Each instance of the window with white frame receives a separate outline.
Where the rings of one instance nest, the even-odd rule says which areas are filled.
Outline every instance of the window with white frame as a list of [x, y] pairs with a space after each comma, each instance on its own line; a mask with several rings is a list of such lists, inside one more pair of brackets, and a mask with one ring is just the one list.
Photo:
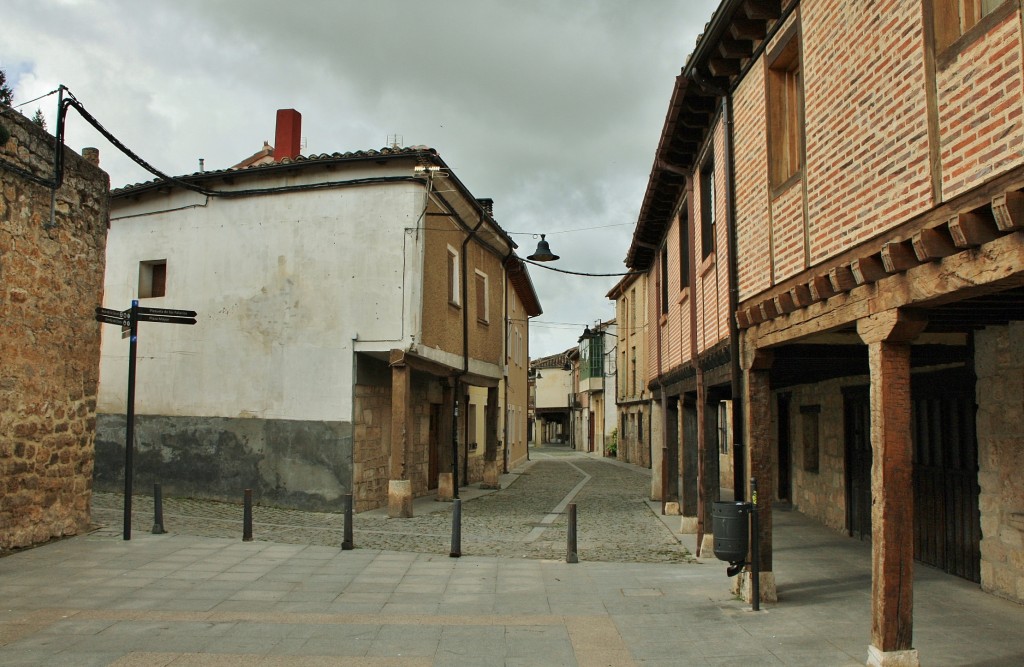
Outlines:
[[459, 276], [459, 254], [450, 244], [447, 248], [447, 264], [448, 298], [449, 304], [457, 307], [460, 306], [459, 289], [460, 285]]
[[475, 269], [476, 316], [477, 321], [485, 324], [489, 322], [489, 300], [488, 296], [489, 282], [487, 274]]

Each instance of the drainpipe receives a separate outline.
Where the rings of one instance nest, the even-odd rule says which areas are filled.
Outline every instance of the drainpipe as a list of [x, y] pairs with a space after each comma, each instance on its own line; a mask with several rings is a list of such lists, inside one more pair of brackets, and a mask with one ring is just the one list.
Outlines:
[[745, 496], [745, 458], [743, 446], [744, 439], [742, 386], [741, 377], [739, 329], [736, 320], [739, 299], [737, 241], [733, 184], [734, 172], [733, 111], [730, 94], [722, 97], [723, 115], [725, 121], [724, 146], [726, 157], [726, 187], [728, 240], [729, 302], [729, 322], [731, 393], [732, 400], [733, 480], [734, 499], [741, 502]]
[[[453, 499], [459, 499], [458, 438], [458, 410], [461, 378], [469, 372], [469, 347], [468, 300], [468, 280], [466, 275], [467, 265], [466, 251], [469, 243], [484, 223], [485, 217], [481, 214], [479, 221], [463, 241], [460, 256], [462, 312], [463, 352], [463, 369], [454, 375], [453, 400], [452, 445]], [[468, 450], [466, 468], [468, 473]]]

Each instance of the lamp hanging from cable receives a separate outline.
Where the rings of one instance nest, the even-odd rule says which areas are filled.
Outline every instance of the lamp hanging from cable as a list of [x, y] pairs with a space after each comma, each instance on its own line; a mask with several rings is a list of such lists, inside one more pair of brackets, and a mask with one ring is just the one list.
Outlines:
[[541, 239], [538, 244], [536, 251], [531, 255], [526, 258], [533, 261], [542, 262], [558, 260], [559, 256], [552, 254], [548, 243], [545, 239], [545, 234], [541, 234]]

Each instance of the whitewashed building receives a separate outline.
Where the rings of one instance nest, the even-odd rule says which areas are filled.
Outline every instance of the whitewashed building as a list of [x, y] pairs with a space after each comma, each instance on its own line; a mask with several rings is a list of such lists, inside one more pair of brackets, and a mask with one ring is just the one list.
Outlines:
[[[104, 306], [121, 310], [137, 298], [142, 306], [197, 310], [196, 326], [140, 323], [136, 400], [136, 489], [160, 480], [166, 492], [234, 499], [249, 487], [264, 501], [299, 507], [338, 508], [345, 493], [353, 493], [360, 511], [390, 502], [399, 514], [408, 514], [412, 498], [437, 488], [440, 473], [455, 472], [460, 483], [496, 478], [495, 469], [526, 458], [526, 373], [528, 317], [541, 313], [538, 299], [513, 241], [494, 221], [489, 200], [476, 200], [433, 149], [418, 147], [300, 156], [300, 115], [295, 110], [281, 110], [275, 143], [234, 168], [129, 186], [112, 192]], [[104, 328], [98, 409], [96, 486], [117, 488], [123, 469], [128, 344], [114, 327]]]

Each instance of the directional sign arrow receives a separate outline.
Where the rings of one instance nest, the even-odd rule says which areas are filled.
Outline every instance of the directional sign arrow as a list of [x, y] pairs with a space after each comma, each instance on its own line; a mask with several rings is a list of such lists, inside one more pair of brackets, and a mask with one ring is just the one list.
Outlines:
[[96, 315], [103, 315], [111, 317], [122, 318], [128, 317], [130, 311], [118, 311], [113, 309], [98, 307], [95, 310]]
[[174, 317], [146, 314], [140, 314], [137, 319], [140, 322], [150, 322], [169, 323], [193, 325], [197, 323], [195, 318]]
[[138, 307], [137, 312], [141, 315], [153, 315], [186, 318], [191, 318], [197, 315], [196, 311], [190, 310], [185, 310], [149, 307]]
[[120, 313], [115, 311], [116, 315], [97, 314], [95, 318], [98, 321], [102, 323], [112, 324], [124, 326], [130, 326], [129, 318], [122, 317]]

